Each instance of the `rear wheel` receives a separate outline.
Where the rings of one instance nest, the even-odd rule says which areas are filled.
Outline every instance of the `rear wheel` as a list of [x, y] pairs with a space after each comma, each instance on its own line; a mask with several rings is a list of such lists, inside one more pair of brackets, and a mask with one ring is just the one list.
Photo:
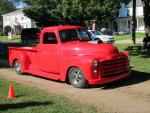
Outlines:
[[19, 60], [15, 60], [13, 65], [17, 74], [22, 75], [23, 73], [21, 67], [22, 69], [21, 64], [19, 61]]
[[69, 81], [72, 86], [79, 88], [86, 88], [88, 86], [87, 81], [84, 76], [80, 69], [76, 67], [72, 67], [69, 71], [68, 75], [69, 77]]

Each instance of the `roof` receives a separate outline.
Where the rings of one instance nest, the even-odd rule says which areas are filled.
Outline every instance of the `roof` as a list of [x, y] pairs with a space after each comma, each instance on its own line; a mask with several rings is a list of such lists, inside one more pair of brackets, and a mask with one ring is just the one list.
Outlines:
[[15, 11], [4, 14], [1, 16], [12, 15], [20, 13], [23, 13], [23, 9], [17, 9], [19, 10], [15, 10]]
[[42, 32], [43, 31], [47, 31], [50, 30], [54, 31], [58, 31], [66, 29], [71, 29], [82, 28], [84, 28], [80, 26], [66, 25], [62, 25], [64, 26], [61, 25], [59, 26], [55, 26], [43, 28]]

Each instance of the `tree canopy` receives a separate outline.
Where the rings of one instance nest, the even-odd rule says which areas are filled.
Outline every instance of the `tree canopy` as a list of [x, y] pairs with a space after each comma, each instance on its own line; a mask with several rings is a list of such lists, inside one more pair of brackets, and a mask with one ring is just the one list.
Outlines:
[[0, 4], [1, 2], [0, 7], [0, 15], [7, 13], [11, 11], [15, 10], [15, 7], [12, 1], [8, 0], [0, 0]]
[[87, 1], [81, 0], [24, 0], [24, 1], [28, 6], [24, 9], [25, 15], [26, 15], [30, 18], [36, 21], [39, 26], [50, 26], [62, 24], [69, 24], [84, 25], [86, 20], [95, 20], [100, 21], [105, 18], [110, 16], [111, 17], [117, 14], [120, 4], [120, 0], [85, 0]]

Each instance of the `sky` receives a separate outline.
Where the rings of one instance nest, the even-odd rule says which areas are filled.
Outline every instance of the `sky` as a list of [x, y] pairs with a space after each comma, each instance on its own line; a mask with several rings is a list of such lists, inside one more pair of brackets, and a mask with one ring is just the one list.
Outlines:
[[13, 0], [14, 4], [15, 4], [16, 8], [22, 8], [26, 6], [26, 4], [22, 2], [15, 2], [15, 0]]
[[16, 8], [22, 8], [26, 6], [26, 4], [21, 2], [16, 2], [18, 3], [15, 3]]

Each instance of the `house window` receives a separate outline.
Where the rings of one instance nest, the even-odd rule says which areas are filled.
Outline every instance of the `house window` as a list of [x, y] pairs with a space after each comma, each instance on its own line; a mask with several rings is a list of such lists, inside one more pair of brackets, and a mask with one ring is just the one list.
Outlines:
[[17, 21], [17, 17], [15, 17], [15, 21]]
[[5, 18], [5, 21], [7, 21], [7, 15]]
[[4, 21], [6, 21], [6, 17], [5, 16]]
[[21, 16], [21, 20], [24, 20], [24, 16]]
[[10, 23], [11, 18], [9, 15], [8, 20]]
[[24, 16], [24, 20], [27, 20], [27, 18], [28, 17]]

